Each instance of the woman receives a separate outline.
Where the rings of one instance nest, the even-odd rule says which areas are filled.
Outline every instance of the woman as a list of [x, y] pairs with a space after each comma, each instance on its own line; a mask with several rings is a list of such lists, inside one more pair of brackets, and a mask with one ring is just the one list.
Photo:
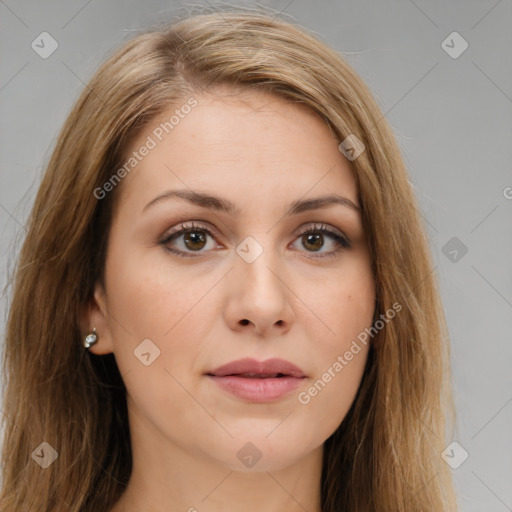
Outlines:
[[455, 511], [450, 472], [440, 455], [445, 447], [445, 418], [449, 402], [447, 333], [425, 234], [396, 142], [368, 89], [336, 52], [300, 28], [267, 15], [233, 10], [194, 15], [132, 39], [107, 60], [90, 81], [65, 123], [37, 195], [16, 272], [6, 335], [2, 511], [137, 511], [145, 510], [386, 511]]

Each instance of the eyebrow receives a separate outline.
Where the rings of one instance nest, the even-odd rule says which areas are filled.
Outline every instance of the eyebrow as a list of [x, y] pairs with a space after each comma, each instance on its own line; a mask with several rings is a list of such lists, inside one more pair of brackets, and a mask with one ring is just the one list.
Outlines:
[[[161, 201], [173, 198], [180, 198], [199, 206], [221, 212], [225, 212], [231, 215], [236, 216], [241, 214], [241, 210], [235, 204], [228, 200], [208, 194], [185, 189], [169, 190], [159, 195], [144, 206], [143, 211]], [[330, 194], [319, 197], [294, 201], [289, 206], [285, 216], [290, 216], [311, 210], [325, 208], [334, 205], [340, 205], [351, 209], [357, 212], [361, 212], [361, 207], [348, 198], [335, 194]]]

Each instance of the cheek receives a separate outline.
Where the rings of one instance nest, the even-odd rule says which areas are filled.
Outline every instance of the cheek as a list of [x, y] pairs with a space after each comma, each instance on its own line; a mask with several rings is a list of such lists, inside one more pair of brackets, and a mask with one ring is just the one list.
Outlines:
[[311, 379], [310, 385], [298, 396], [298, 402], [306, 409], [311, 420], [318, 418], [326, 435], [330, 435], [338, 426], [348, 411], [359, 388], [369, 351], [369, 338], [357, 337], [372, 325], [375, 303], [375, 283], [370, 267], [367, 263], [358, 262], [349, 269], [346, 268], [316, 289], [316, 293], [309, 293], [308, 306], [320, 317], [309, 316], [310, 320], [306, 326], [311, 340], [315, 340], [315, 348], [314, 355], [317, 372]]
[[209, 319], [205, 313], [205, 307], [209, 302], [206, 292], [214, 283], [212, 276], [194, 276], [191, 272], [155, 258], [150, 262], [143, 257], [137, 257], [135, 251], [129, 256], [118, 254], [113, 249], [107, 273], [108, 278], [107, 289], [109, 300], [108, 308], [110, 314], [109, 323], [113, 338], [115, 358], [122, 376], [128, 377], [125, 383], [128, 389], [130, 382], [136, 383], [130, 391], [135, 400], [143, 388], [145, 396], [153, 396], [152, 400], [164, 400], [166, 409], [170, 409], [169, 395], [182, 392], [173, 375], [180, 383], [194, 371], [193, 365], [201, 348], [202, 340], [208, 339]]
[[154, 417], [157, 410], [161, 414], [164, 425], [177, 415], [183, 420], [176, 429], [180, 429], [191, 422], [197, 411], [191, 405], [191, 399], [183, 387], [191, 388], [187, 380], [194, 370], [193, 366], [201, 347], [201, 340], [206, 339], [209, 327], [204, 308], [206, 291], [215, 283], [208, 275], [198, 277], [192, 270], [184, 271], [176, 265], [172, 265], [163, 258], [147, 258], [134, 252], [128, 257], [112, 249], [107, 286], [109, 298], [110, 327], [113, 333], [115, 358], [133, 404], [147, 417]]
[[108, 303], [112, 314], [119, 321], [134, 338], [155, 338], [163, 341], [171, 337], [173, 332], [179, 327], [204, 295], [209, 280], [206, 276], [200, 277], [166, 261], [165, 257], [151, 258], [146, 255], [149, 251], [142, 252], [138, 257], [136, 251], [129, 256], [118, 254], [113, 250], [111, 254], [111, 264], [108, 270], [109, 279], [107, 285], [109, 296], [115, 298]]
[[370, 266], [365, 259], [348, 260], [347, 265], [332, 273], [329, 278], [320, 280], [315, 287], [309, 281], [299, 295], [310, 310], [304, 317], [308, 323], [306, 327], [310, 332], [310, 339], [316, 339], [320, 354], [327, 356], [342, 350], [366, 328], [370, 326], [373, 319], [375, 304], [375, 283]]
[[368, 355], [369, 347], [361, 345], [353, 352], [349, 348], [348, 352], [352, 354], [350, 362], [345, 358], [346, 351], [334, 354], [329, 358], [322, 371], [311, 380], [310, 385], [298, 394], [299, 411], [302, 407], [304, 420], [315, 433], [312, 441], [325, 440], [332, 435], [343, 421], [352, 405], [360, 385]]

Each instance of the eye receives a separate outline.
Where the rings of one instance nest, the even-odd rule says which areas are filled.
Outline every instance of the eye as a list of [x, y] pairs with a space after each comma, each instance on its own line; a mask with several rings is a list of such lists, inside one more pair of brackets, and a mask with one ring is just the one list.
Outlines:
[[[197, 257], [196, 253], [204, 252], [203, 249], [207, 246], [208, 238], [209, 237], [213, 238], [214, 236], [209, 228], [201, 224], [196, 224], [192, 222], [187, 224], [183, 223], [180, 223], [179, 227], [174, 228], [165, 235], [164, 239], [160, 241], [160, 244], [164, 246], [169, 251], [183, 257]], [[178, 249], [169, 247], [171, 243], [176, 241], [180, 241]], [[181, 242], [179, 238], [183, 238]]]
[[[214, 241], [216, 235], [216, 231], [202, 224], [191, 223], [181, 223], [170, 231], [164, 237], [159, 243], [164, 246], [167, 250], [182, 257], [196, 257], [207, 250], [217, 247]], [[323, 224], [316, 224], [302, 229], [297, 236], [299, 237], [295, 243], [299, 242], [306, 248], [308, 253], [319, 253], [308, 257], [319, 258], [336, 256], [341, 250], [350, 248], [351, 246], [347, 238], [337, 229]], [[327, 251], [321, 251], [325, 246], [325, 242], [326, 238], [330, 240], [330, 244], [333, 248]], [[208, 238], [213, 239], [208, 249]], [[178, 246], [178, 248], [171, 246], [173, 245]]]
[[[350, 248], [351, 246], [349, 241], [338, 229], [323, 224], [320, 225], [308, 226], [300, 232], [298, 242], [300, 242], [309, 252], [318, 253], [318, 255], [313, 255], [312, 258], [335, 257], [341, 250]], [[330, 239], [330, 244], [326, 244], [334, 248], [330, 250], [320, 252], [325, 246], [325, 238]]]

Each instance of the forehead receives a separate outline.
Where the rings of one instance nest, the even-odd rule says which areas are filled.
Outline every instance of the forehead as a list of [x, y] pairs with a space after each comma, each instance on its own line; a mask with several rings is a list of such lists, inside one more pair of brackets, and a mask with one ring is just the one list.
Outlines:
[[151, 194], [162, 192], [164, 188], [177, 186], [221, 192], [225, 196], [232, 196], [234, 202], [264, 194], [268, 202], [278, 199], [288, 192], [295, 196], [302, 196], [308, 193], [338, 191], [357, 203], [357, 186], [351, 166], [338, 149], [339, 142], [321, 117], [306, 105], [264, 92], [251, 90], [241, 91], [220, 90], [213, 93], [192, 96], [195, 102], [194, 108], [180, 108], [188, 102], [174, 106], [154, 120], [135, 138], [127, 153], [126, 158], [146, 145], [152, 146], [123, 182], [124, 194], [134, 199]]

